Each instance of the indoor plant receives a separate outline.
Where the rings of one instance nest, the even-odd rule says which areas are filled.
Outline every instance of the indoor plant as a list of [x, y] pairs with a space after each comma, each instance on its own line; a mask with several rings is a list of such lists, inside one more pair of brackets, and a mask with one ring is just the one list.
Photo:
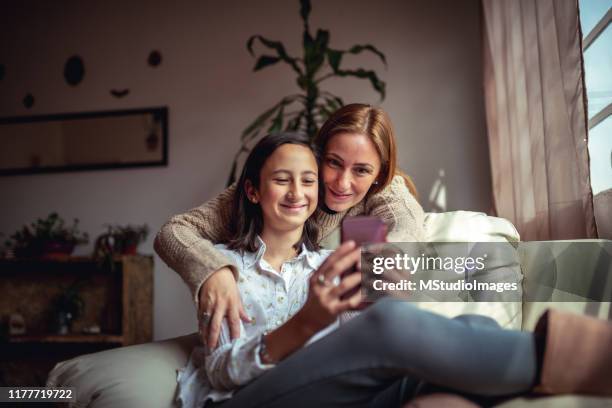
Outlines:
[[296, 82], [300, 90], [298, 93], [283, 97], [278, 103], [258, 116], [241, 134], [241, 146], [234, 159], [228, 185], [235, 180], [238, 161], [241, 154], [249, 151], [248, 147], [265, 129], [268, 133], [284, 130], [296, 131], [301, 129], [313, 138], [319, 127], [331, 113], [344, 105], [342, 98], [320, 88], [322, 82], [334, 77], [354, 77], [368, 80], [376, 92], [384, 99], [386, 84], [378, 76], [375, 71], [361, 68], [355, 69], [347, 69], [341, 66], [344, 54], [358, 54], [365, 51], [373, 53], [386, 65], [386, 56], [375, 47], [369, 44], [355, 45], [346, 50], [330, 48], [330, 32], [319, 28], [314, 35], [310, 32], [309, 19], [311, 8], [310, 0], [300, 0], [300, 15], [303, 22], [302, 42], [303, 52], [302, 58], [290, 56], [281, 42], [268, 39], [260, 35], [252, 35], [247, 42], [247, 48], [250, 54], [255, 56], [253, 46], [257, 40], [272, 53], [259, 56], [252, 71], [257, 71], [266, 67], [282, 62], [290, 66], [297, 76]]
[[84, 308], [84, 302], [80, 294], [80, 290], [84, 283], [84, 281], [77, 281], [65, 289], [54, 299], [53, 307], [55, 332], [59, 334], [66, 334], [71, 331], [73, 321], [77, 319], [82, 315]]
[[42, 257], [67, 256], [71, 254], [76, 245], [88, 243], [88, 234], [80, 232], [78, 227], [79, 221], [76, 217], [71, 226], [67, 226], [65, 222], [57, 213], [53, 212], [45, 219], [40, 218], [28, 225], [24, 225], [21, 229], [15, 232], [6, 243], [6, 247], [13, 251], [15, 256], [20, 257]]
[[141, 225], [106, 225], [108, 232], [101, 234], [96, 240], [95, 253], [96, 257], [107, 253], [121, 255], [136, 254], [138, 245], [146, 240], [149, 230], [147, 224]]

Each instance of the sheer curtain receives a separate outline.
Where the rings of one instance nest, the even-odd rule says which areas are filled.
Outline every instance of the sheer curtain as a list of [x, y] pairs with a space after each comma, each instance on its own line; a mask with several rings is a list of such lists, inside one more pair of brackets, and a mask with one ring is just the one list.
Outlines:
[[524, 241], [535, 240], [588, 238], [596, 236], [589, 171], [581, 44], [577, 2], [566, 0], [516, 0], [511, 1], [483, 0], [484, 31], [484, 82], [487, 124], [492, 170], [494, 202], [497, 215], [512, 220]]

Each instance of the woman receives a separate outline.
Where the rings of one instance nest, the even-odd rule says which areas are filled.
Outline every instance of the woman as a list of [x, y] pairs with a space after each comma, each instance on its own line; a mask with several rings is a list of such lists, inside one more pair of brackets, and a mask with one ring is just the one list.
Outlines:
[[[380, 218], [387, 224], [389, 241], [420, 241], [424, 239], [424, 213], [414, 196], [416, 192], [410, 179], [399, 171], [396, 164], [396, 143], [390, 120], [383, 110], [363, 104], [350, 104], [336, 111], [322, 126], [315, 140], [318, 149], [323, 152], [321, 176], [324, 201], [313, 217], [319, 229], [318, 241], [328, 245], [333, 240], [343, 219], [348, 216], [364, 215], [374, 215]], [[155, 240], [155, 251], [173, 269], [179, 273], [192, 292], [203, 327], [201, 340], [215, 348], [223, 318], [228, 317], [232, 339], [238, 337], [241, 319], [248, 323], [248, 316], [241, 304], [235, 281], [239, 278], [236, 266], [232, 260], [213, 247], [215, 243], [228, 243], [230, 230], [226, 227], [237, 214], [233, 212], [231, 205], [236, 189], [234, 185], [209, 202], [186, 213], [173, 217], [162, 227]]]
[[233, 261], [239, 271], [239, 292], [253, 320], [241, 328], [239, 339], [230, 340], [228, 324], [224, 321], [219, 348], [196, 347], [187, 366], [180, 372], [178, 398], [184, 407], [219, 406], [225, 408], [238, 407], [399, 406], [413, 395], [422, 380], [463, 392], [491, 395], [509, 395], [529, 390], [537, 380], [536, 345], [532, 333], [500, 330], [492, 320], [481, 316], [462, 316], [453, 320], [420, 310], [405, 302], [382, 300], [339, 329], [332, 325], [340, 314], [357, 306], [361, 300], [360, 290], [344, 299], [361, 281], [361, 273], [352, 273], [340, 279], [341, 274], [359, 261], [360, 252], [353, 242], [344, 243], [332, 254], [316, 250], [316, 225], [310, 217], [316, 209], [318, 193], [318, 165], [306, 137], [293, 134], [275, 134], [263, 138], [250, 153], [237, 186], [232, 207], [237, 216], [231, 224], [232, 237], [227, 246], [218, 244], [217, 249]]

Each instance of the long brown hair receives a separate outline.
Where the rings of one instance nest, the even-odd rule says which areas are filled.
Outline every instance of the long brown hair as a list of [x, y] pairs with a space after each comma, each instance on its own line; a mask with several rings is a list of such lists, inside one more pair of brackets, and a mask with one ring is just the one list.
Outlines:
[[341, 133], [356, 133], [366, 135], [374, 144], [381, 160], [381, 169], [377, 178], [378, 184], [373, 184], [368, 194], [374, 194], [383, 190], [391, 181], [396, 174], [401, 176], [412, 195], [418, 199], [418, 193], [412, 179], [397, 167], [397, 152], [396, 141], [392, 125], [389, 117], [382, 109], [359, 103], [355, 103], [344, 106], [333, 113], [322, 126], [314, 140], [321, 152], [325, 151], [328, 142], [335, 135]]

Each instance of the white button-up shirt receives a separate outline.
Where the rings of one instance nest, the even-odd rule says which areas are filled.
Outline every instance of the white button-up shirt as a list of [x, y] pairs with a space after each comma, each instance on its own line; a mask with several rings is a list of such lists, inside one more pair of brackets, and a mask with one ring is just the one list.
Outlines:
[[[234, 261], [239, 271], [238, 287], [244, 308], [251, 319], [250, 323], [240, 323], [240, 337], [232, 341], [227, 321], [223, 319], [218, 347], [214, 350], [199, 346], [194, 349], [186, 366], [178, 371], [178, 399], [184, 407], [201, 407], [206, 400], [220, 401], [231, 397], [235, 389], [252, 381], [274, 365], [262, 363], [259, 356], [259, 343], [262, 333], [272, 331], [282, 325], [302, 308], [307, 299], [309, 287], [309, 277], [323, 262], [332, 251], [308, 251], [304, 245], [299, 255], [282, 264], [280, 272], [276, 271], [263, 259], [266, 249], [265, 243], [258, 237], [258, 252], [239, 252], [227, 249], [226, 245], [216, 245], [217, 249]], [[337, 327], [337, 322], [311, 337], [308, 344], [326, 335]]]

